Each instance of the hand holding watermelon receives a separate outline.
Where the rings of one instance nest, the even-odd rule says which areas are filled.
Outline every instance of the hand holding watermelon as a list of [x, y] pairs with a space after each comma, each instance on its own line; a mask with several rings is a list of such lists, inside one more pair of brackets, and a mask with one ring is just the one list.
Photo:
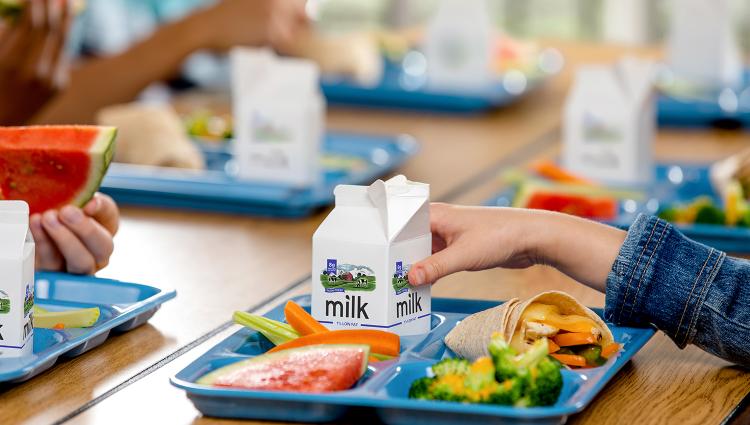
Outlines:
[[30, 227], [36, 243], [36, 268], [41, 269], [82, 274], [92, 274], [106, 266], [113, 251], [113, 238], [119, 227], [119, 211], [115, 203], [109, 196], [97, 193], [82, 209], [69, 205], [59, 210], [49, 210], [43, 213], [33, 214], [30, 218]]

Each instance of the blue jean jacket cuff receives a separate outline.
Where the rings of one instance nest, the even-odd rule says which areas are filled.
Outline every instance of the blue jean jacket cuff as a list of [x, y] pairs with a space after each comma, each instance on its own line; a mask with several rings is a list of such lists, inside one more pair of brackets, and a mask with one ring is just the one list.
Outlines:
[[681, 348], [690, 343], [695, 325], [707, 293], [718, 272], [725, 257], [724, 253], [688, 239], [667, 222], [652, 216], [640, 215], [631, 227], [608, 276], [606, 294], [605, 319], [618, 325], [631, 326], [653, 325], [668, 334]]

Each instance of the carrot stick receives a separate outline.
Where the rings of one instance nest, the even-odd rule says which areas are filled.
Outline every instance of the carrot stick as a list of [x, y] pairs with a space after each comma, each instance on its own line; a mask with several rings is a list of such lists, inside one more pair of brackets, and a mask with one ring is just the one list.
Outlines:
[[621, 344], [614, 342], [613, 342], [602, 348], [601, 354], [601, 358], [602, 357], [607, 359], [618, 352], [621, 348]]
[[364, 344], [369, 345], [373, 353], [382, 354], [393, 356], [398, 356], [400, 352], [400, 340], [398, 335], [388, 332], [377, 330], [346, 329], [330, 331], [304, 336], [276, 346], [267, 352], [275, 352], [287, 349], [322, 344]]
[[558, 346], [562, 347], [580, 345], [590, 344], [594, 344], [597, 342], [597, 338], [591, 333], [585, 332], [581, 332], [577, 333], [562, 333], [557, 335], [553, 337], [554, 341]]
[[578, 355], [564, 354], [550, 354], [550, 356], [556, 359], [562, 363], [569, 366], [584, 367], [587, 365], [586, 360], [584, 357]]
[[285, 306], [284, 311], [286, 321], [302, 336], [323, 332], [328, 332], [327, 328], [316, 320], [314, 318], [295, 302], [290, 300]]
[[532, 170], [541, 176], [554, 181], [568, 183], [596, 186], [593, 182], [573, 174], [562, 168], [553, 162], [548, 160], [541, 160], [531, 165]]
[[552, 339], [548, 339], [548, 352], [551, 353], [549, 354], [554, 353], [560, 350], [560, 346], [557, 345]]

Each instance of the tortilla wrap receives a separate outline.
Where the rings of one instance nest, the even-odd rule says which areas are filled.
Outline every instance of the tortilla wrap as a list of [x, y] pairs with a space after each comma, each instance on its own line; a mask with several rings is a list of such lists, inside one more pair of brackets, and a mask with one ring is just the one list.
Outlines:
[[512, 299], [501, 305], [469, 316], [460, 322], [445, 336], [445, 344], [458, 356], [472, 360], [488, 355], [487, 347], [494, 332], [501, 332], [506, 341], [510, 342], [515, 333], [521, 331], [521, 318], [523, 313], [530, 304], [535, 302], [557, 306], [561, 315], [577, 315], [590, 318], [602, 332], [602, 347], [615, 341], [609, 328], [599, 316], [591, 310], [566, 293], [558, 291], [548, 291], [522, 301]]
[[493, 333], [499, 332], [509, 340], [510, 328], [506, 329], [513, 307], [518, 303], [518, 299], [514, 298], [498, 306], [470, 315], [459, 322], [446, 336], [444, 340], [447, 346], [458, 356], [472, 360], [489, 354], [487, 348]]
[[611, 331], [601, 318], [590, 309], [565, 292], [557, 291], [548, 291], [537, 295], [522, 302], [516, 304], [509, 316], [509, 320], [505, 327], [511, 332], [504, 334], [507, 341], [511, 341], [513, 335], [517, 332], [521, 331], [521, 318], [523, 313], [530, 304], [535, 302], [545, 304], [557, 306], [561, 315], [577, 315], [590, 318], [602, 332], [602, 337], [601, 346], [606, 346], [615, 341]]

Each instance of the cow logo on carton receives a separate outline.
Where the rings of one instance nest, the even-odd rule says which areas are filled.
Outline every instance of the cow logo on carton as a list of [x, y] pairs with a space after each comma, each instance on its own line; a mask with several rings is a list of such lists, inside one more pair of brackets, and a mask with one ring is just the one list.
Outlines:
[[376, 279], [374, 271], [369, 267], [361, 265], [343, 264], [339, 264], [336, 259], [328, 259], [326, 262], [326, 268], [321, 274], [321, 283], [326, 292], [369, 291], [373, 291], [376, 287]]
[[385, 182], [378, 180], [370, 186], [356, 186], [342, 185], [335, 188], [336, 206], [313, 235], [313, 269], [319, 272], [320, 285], [314, 285], [312, 293], [312, 315], [331, 329], [360, 328], [375, 328], [388, 330], [401, 335], [411, 335], [429, 332], [430, 325], [430, 286], [412, 287], [408, 284], [409, 266], [431, 254], [431, 237], [429, 223], [429, 185], [407, 181], [402, 175]]

